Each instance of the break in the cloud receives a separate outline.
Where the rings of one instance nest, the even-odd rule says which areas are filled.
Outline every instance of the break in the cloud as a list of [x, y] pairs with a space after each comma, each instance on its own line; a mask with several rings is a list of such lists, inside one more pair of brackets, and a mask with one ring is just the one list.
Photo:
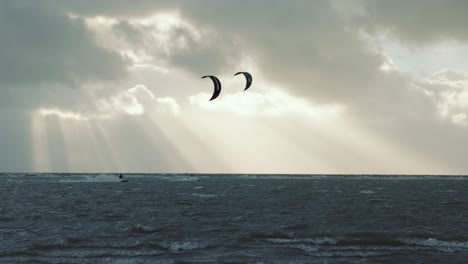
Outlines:
[[314, 119], [332, 119], [340, 116], [344, 112], [344, 107], [340, 105], [326, 105], [316, 106], [312, 105], [306, 100], [297, 98], [280, 91], [264, 93], [252, 92], [247, 94], [241, 93], [229, 94], [218, 100], [213, 102], [207, 102], [206, 98], [209, 98], [209, 94], [203, 93], [189, 97], [190, 104], [202, 109], [210, 111], [225, 111], [242, 115], [251, 116], [267, 116], [298, 115], [308, 116]]
[[[418, 66], [411, 50], [457, 41], [459, 47], [465, 47], [467, 39], [463, 30], [465, 1], [440, 2], [435, 0], [391, 1], [344, 0], [292, 1], [258, 0], [243, 4], [228, 0], [189, 1], [107, 0], [88, 1], [50, 0], [35, 2], [18, 0], [1, 2], [0, 7], [0, 103], [3, 124], [10, 123], [15, 129], [31, 131], [29, 152], [34, 153], [27, 159], [2, 157], [6, 170], [84, 170], [252, 172], [369, 173], [465, 173], [468, 168], [460, 157], [465, 156], [467, 117], [466, 69], [452, 56], [436, 55], [445, 60], [444, 70], [435, 65], [423, 69], [437, 69], [436, 73], [421, 75], [418, 69], [408, 70], [408, 65]], [[223, 92], [216, 101], [208, 102], [211, 84], [199, 78], [206, 74], [216, 74], [223, 81]], [[231, 75], [242, 70], [254, 72], [254, 86], [243, 93], [243, 80]], [[27, 142], [3, 127], [8, 138], [0, 138], [1, 142]], [[18, 144], [24, 151], [19, 153], [28, 153], [28, 145]], [[253, 147], [257, 154], [246, 154]]]

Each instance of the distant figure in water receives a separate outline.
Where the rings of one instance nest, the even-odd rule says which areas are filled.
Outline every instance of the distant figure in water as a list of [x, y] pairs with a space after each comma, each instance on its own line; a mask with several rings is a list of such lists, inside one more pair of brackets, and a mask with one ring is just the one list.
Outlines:
[[121, 182], [127, 182], [128, 180], [124, 178], [125, 177], [121, 174], [119, 174], [119, 178]]

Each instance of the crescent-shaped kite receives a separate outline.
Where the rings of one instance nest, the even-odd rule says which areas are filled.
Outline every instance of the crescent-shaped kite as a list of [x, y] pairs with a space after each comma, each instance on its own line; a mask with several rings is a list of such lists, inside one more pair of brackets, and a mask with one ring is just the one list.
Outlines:
[[235, 76], [241, 74], [243, 74], [245, 76], [246, 80], [246, 86], [244, 90], [244, 91], [248, 89], [251, 86], [252, 82], [252, 75], [250, 73], [246, 72], [239, 72], [234, 75]]
[[208, 76], [203, 76], [202, 79], [207, 77], [211, 79], [213, 81], [214, 85], [214, 92], [210, 100], [208, 101], [211, 101], [217, 98], [219, 95], [221, 91], [221, 83], [217, 77], [210, 75], [206, 75]]

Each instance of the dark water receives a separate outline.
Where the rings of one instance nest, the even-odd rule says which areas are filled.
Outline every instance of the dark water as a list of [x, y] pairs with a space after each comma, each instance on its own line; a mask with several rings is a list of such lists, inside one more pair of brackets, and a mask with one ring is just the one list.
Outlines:
[[5, 175], [0, 178], [0, 263], [468, 263], [468, 178], [456, 177], [432, 177], [308, 176], [257, 176], [235, 175], [128, 175], [128, 183], [119, 183], [113, 175]]

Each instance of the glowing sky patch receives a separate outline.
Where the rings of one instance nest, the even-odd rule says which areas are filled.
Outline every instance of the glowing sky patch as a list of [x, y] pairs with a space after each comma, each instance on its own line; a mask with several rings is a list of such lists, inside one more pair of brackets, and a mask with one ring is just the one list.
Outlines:
[[344, 110], [343, 106], [337, 105], [315, 106], [305, 100], [291, 96], [283, 92], [277, 91], [271, 91], [266, 93], [261, 93], [253, 92], [245, 93], [241, 92], [227, 95], [213, 102], [208, 102], [209, 94], [205, 93], [201, 93], [190, 97], [189, 102], [193, 105], [205, 110], [214, 111], [223, 111], [244, 115], [274, 116], [295, 115], [309, 116], [316, 119], [331, 119], [336, 118], [343, 114]]

